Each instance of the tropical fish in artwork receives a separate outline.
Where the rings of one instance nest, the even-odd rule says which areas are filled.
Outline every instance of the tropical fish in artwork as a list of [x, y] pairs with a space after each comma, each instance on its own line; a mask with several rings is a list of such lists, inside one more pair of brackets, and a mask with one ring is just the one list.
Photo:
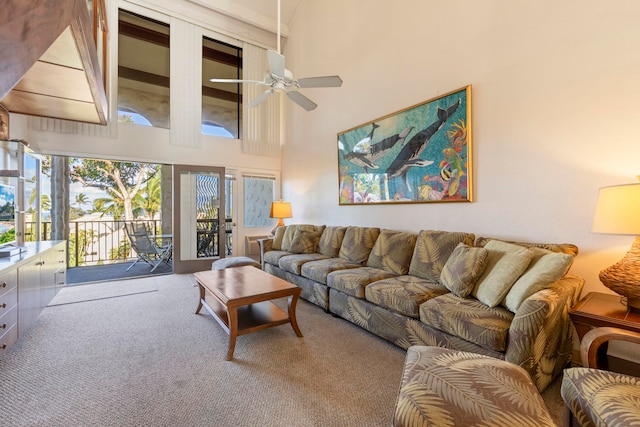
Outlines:
[[452, 124], [450, 130], [446, 132], [452, 146], [457, 153], [461, 153], [463, 151], [463, 147], [467, 144], [467, 128], [464, 119], [460, 119], [460, 120]]
[[386, 173], [389, 178], [400, 177], [404, 178], [405, 184], [408, 190], [412, 191], [409, 185], [407, 174], [409, 168], [416, 166], [428, 166], [434, 163], [433, 161], [420, 159], [419, 157], [426, 147], [430, 140], [442, 127], [449, 117], [453, 115], [461, 104], [461, 99], [457, 101], [446, 109], [438, 108], [437, 113], [437, 120], [411, 138], [408, 143], [404, 146], [387, 169]]
[[448, 195], [452, 196], [456, 194], [459, 188], [460, 180], [463, 174], [462, 161], [454, 148], [448, 147], [443, 150], [443, 159], [440, 163], [441, 171], [440, 175], [445, 181], [449, 181]]
[[413, 129], [413, 127], [409, 127], [400, 133], [386, 138], [374, 144], [369, 144], [369, 152], [356, 152], [354, 146], [354, 151], [344, 155], [344, 159], [363, 168], [367, 174], [369, 169], [378, 169], [379, 167], [375, 162], [381, 158], [398, 143], [402, 144], [406, 137]]

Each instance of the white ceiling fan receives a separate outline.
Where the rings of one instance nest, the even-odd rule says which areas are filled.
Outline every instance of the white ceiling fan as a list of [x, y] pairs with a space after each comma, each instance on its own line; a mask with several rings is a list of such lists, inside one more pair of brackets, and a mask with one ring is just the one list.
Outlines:
[[215, 78], [210, 79], [211, 82], [222, 83], [253, 83], [261, 85], [268, 86], [268, 89], [254, 99], [247, 107], [254, 107], [262, 103], [272, 94], [278, 92], [283, 92], [293, 101], [309, 112], [313, 110], [318, 106], [314, 102], [296, 90], [302, 88], [339, 87], [342, 85], [342, 79], [338, 76], [323, 76], [295, 79], [291, 71], [285, 68], [285, 58], [280, 52], [280, 0], [278, 0], [277, 5], [277, 51], [267, 50], [267, 59], [269, 67], [264, 80], [215, 79]]

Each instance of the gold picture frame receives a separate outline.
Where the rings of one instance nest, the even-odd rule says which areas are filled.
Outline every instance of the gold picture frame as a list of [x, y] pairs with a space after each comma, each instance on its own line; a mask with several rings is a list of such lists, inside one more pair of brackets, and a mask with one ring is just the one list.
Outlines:
[[472, 182], [471, 85], [464, 87], [361, 125], [338, 134], [339, 205], [395, 203], [463, 202], [473, 202]]

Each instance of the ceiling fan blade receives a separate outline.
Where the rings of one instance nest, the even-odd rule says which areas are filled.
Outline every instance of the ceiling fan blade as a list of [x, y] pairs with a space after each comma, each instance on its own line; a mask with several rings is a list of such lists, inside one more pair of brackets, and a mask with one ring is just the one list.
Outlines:
[[290, 91], [286, 92], [287, 96], [293, 101], [299, 105], [306, 110], [310, 111], [314, 110], [318, 105], [305, 96], [300, 93], [296, 91]]
[[321, 76], [317, 77], [302, 78], [297, 80], [297, 85], [301, 88], [307, 88], [330, 87], [341, 87], [343, 80], [338, 76]]
[[269, 72], [274, 75], [281, 77], [284, 77], [285, 73], [285, 60], [284, 56], [277, 52], [272, 50], [267, 50], [267, 57], [269, 65]]
[[274, 91], [273, 89], [268, 89], [254, 99], [247, 107], [251, 108], [257, 106], [265, 101]]
[[253, 83], [265, 85], [267, 84], [263, 81], [253, 80], [229, 79], [218, 79], [212, 78], [214, 79], [209, 79], [210, 82], [219, 83], [237, 83], [235, 84], [242, 83]]

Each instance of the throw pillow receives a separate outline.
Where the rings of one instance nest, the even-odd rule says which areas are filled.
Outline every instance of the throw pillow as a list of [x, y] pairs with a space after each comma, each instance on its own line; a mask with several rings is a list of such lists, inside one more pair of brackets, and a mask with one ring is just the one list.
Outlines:
[[383, 229], [380, 233], [372, 249], [367, 262], [367, 266], [385, 270], [394, 273], [402, 275], [407, 275], [411, 259], [413, 253], [417, 235], [412, 233]]
[[568, 254], [553, 252], [539, 248], [530, 248], [534, 255], [527, 270], [518, 278], [511, 288], [502, 304], [514, 314], [521, 304], [529, 297], [540, 290], [545, 289], [565, 275], [571, 266], [574, 257]]
[[454, 232], [434, 230], [421, 230], [419, 233], [409, 268], [409, 274], [436, 283], [439, 281], [441, 272], [444, 265], [453, 251], [460, 242], [470, 245], [472, 245], [475, 238], [474, 234], [462, 232]]
[[286, 226], [278, 226], [275, 231], [272, 245], [272, 249], [275, 250], [281, 250], [283, 237], [286, 229]]
[[525, 270], [529, 264], [534, 253], [524, 247], [496, 240], [492, 240], [484, 246], [488, 251], [488, 257], [487, 264], [484, 271], [478, 280], [472, 292], [473, 296], [486, 305], [490, 307], [495, 307], [503, 300], [516, 280]]
[[282, 240], [281, 249], [283, 251], [290, 251], [290, 246], [296, 231], [300, 229], [310, 231], [319, 231], [320, 229], [324, 230], [324, 226], [319, 226], [317, 227], [313, 225], [309, 224], [292, 224], [287, 226]]
[[331, 258], [338, 257], [340, 249], [345, 233], [347, 227], [335, 226], [328, 226], [324, 231], [318, 244], [318, 253], [322, 254]]
[[485, 269], [488, 255], [488, 250], [484, 248], [474, 247], [469, 246], [463, 243], [459, 243], [450, 256], [444, 266], [440, 278], [441, 284], [456, 296], [464, 298], [471, 293], [477, 280]]
[[367, 261], [371, 251], [379, 235], [380, 229], [373, 227], [365, 227], [351, 226], [347, 228], [339, 253], [339, 257], [355, 263], [363, 264]]
[[311, 231], [303, 229], [298, 229], [295, 233], [290, 245], [289, 251], [293, 253], [299, 253], [297, 254], [308, 253], [315, 253], [322, 231]]

